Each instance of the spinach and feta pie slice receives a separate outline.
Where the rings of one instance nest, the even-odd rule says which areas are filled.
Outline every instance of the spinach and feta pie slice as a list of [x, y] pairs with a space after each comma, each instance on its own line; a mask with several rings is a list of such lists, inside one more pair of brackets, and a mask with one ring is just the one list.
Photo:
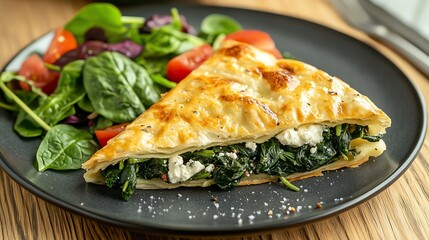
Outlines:
[[278, 60], [271, 55], [244, 43], [226, 40], [218, 51], [128, 126], [125, 131], [109, 141], [107, 145], [93, 155], [83, 166], [86, 171], [84, 178], [88, 182], [122, 188], [124, 200], [136, 189], [147, 189], [206, 186], [215, 184], [224, 190], [239, 185], [257, 184], [279, 180], [293, 180], [322, 175], [323, 171], [358, 166], [373, 156], [378, 156], [387, 148], [381, 138], [391, 123], [391, 119], [370, 100], [339, 79], [300, 61], [284, 59]]

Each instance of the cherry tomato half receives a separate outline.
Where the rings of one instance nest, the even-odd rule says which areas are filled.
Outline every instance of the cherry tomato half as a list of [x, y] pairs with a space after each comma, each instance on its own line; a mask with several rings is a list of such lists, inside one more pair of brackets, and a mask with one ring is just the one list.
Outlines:
[[76, 48], [77, 48], [78, 45], [76, 40], [73, 34], [67, 30], [66, 30], [62, 28], [59, 28], [55, 30], [54, 38], [52, 40], [48, 49], [45, 53], [43, 57], [43, 60], [48, 63], [53, 64], [65, 53]]
[[[24, 61], [19, 70], [18, 74], [23, 76], [27, 79], [33, 82], [34, 86], [42, 89], [43, 92], [49, 95], [54, 91], [57, 85], [59, 74], [58, 72], [49, 71], [44, 65], [44, 63], [40, 56], [36, 54], [32, 54]], [[18, 82], [21, 88], [27, 91], [31, 91], [31, 87], [27, 83], [23, 82]]]
[[277, 49], [273, 40], [269, 34], [265, 32], [258, 30], [242, 30], [232, 33], [228, 34], [225, 38], [225, 40], [233, 40], [241, 42], [247, 43], [262, 50], [266, 51], [274, 55], [277, 58], [281, 60], [282, 56], [278, 49]]
[[110, 139], [114, 137], [120, 133], [125, 130], [126, 126], [130, 123], [124, 123], [122, 124], [114, 125], [101, 130], [95, 130], [95, 133], [99, 143], [100, 143], [101, 146], [105, 146]]
[[168, 79], [175, 82], [179, 82], [183, 79], [206, 60], [213, 54], [213, 50], [211, 46], [207, 44], [205, 44], [184, 53], [170, 60], [167, 65], [167, 71], [166, 69]]

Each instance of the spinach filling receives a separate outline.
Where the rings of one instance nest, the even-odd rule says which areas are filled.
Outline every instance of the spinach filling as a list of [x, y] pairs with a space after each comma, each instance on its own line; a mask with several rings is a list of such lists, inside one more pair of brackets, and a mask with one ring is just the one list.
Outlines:
[[[373, 142], [379, 141], [383, 135], [371, 136], [367, 126], [344, 124], [323, 129], [323, 141], [312, 147], [308, 144], [298, 147], [283, 146], [275, 137], [263, 143], [257, 145], [256, 149], [250, 149], [243, 143], [226, 146], [217, 146], [202, 150], [181, 154], [184, 164], [190, 160], [198, 161], [206, 167], [210, 165], [214, 166], [213, 171], [202, 170], [193, 176], [189, 180], [206, 179], [213, 179], [216, 185], [222, 189], [227, 190], [237, 186], [244, 177], [250, 174], [258, 174], [263, 173], [280, 177], [283, 183], [295, 190], [300, 190], [287, 182], [285, 177], [293, 173], [310, 171], [333, 162], [341, 158], [347, 160], [349, 156], [359, 154], [355, 149], [350, 149], [350, 143], [352, 139], [361, 138]], [[131, 196], [136, 187], [137, 178], [147, 179], [160, 178], [168, 183], [168, 159], [129, 159], [114, 166], [110, 166], [101, 172], [108, 187], [116, 187], [122, 189], [122, 197], [125, 201]]]

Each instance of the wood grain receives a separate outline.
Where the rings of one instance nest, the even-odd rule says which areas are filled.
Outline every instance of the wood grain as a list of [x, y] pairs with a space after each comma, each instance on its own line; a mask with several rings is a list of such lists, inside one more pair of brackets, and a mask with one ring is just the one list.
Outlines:
[[[272, 232], [256, 234], [248, 236], [213, 237], [209, 239], [277, 240], [282, 239], [429, 239], [429, 141], [426, 140], [416, 160], [403, 176], [387, 189], [372, 199], [348, 211], [325, 220], [291, 229], [285, 229]], [[4, 171], [0, 170], [1, 181], [0, 194], [0, 239], [158, 239], [162, 240], [187, 239], [179, 236], [152, 235], [134, 232], [80, 216], [62, 209], [36, 197], [13, 181]], [[25, 0], [18, 1], [10, 0], [0, 0], [0, 65], [4, 65], [15, 53], [33, 39], [54, 28], [62, 25], [82, 6], [89, 2], [82, 0], [75, 1], [71, 0], [41, 0], [37, 1]], [[266, 11], [293, 16], [316, 22], [346, 33], [372, 45], [398, 65], [421, 90], [428, 101], [429, 91], [429, 81], [404, 59], [386, 47], [347, 25], [333, 9], [328, 0], [269, 0], [265, 1], [251, 0], [246, 1], [236, 0], [199, 0], [203, 4], [239, 7]]]

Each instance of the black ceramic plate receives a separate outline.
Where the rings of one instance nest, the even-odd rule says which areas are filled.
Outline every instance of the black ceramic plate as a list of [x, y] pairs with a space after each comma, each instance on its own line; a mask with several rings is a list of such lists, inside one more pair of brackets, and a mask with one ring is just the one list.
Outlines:
[[[39, 174], [33, 165], [35, 155], [40, 139], [23, 139], [16, 135], [12, 129], [14, 118], [8, 112], [0, 111], [0, 136], [1, 167], [17, 182], [36, 195], [61, 207], [98, 220], [126, 227], [147, 231], [157, 231], [187, 234], [225, 234], [258, 231], [296, 226], [331, 216], [366, 201], [394, 182], [409, 166], [421, 147], [426, 129], [426, 114], [422, 98], [417, 89], [401, 71], [385, 57], [369, 46], [355, 39], [317, 24], [285, 16], [261, 12], [238, 9], [190, 5], [175, 4], [194, 26], [198, 27], [201, 20], [210, 13], [222, 13], [236, 18], [245, 28], [260, 29], [270, 33], [281, 50], [287, 50], [297, 58], [344, 79], [353, 87], [368, 96], [392, 118], [393, 125], [385, 136], [388, 149], [382, 156], [370, 160], [357, 169], [347, 169], [330, 172], [324, 176], [295, 182], [301, 188], [301, 192], [294, 192], [276, 183], [236, 188], [230, 191], [222, 191], [215, 188], [185, 188], [173, 190], [161, 190], [139, 191], [127, 202], [121, 201], [117, 193], [105, 187], [85, 183], [82, 177], [84, 171], [63, 172], [47, 171]], [[142, 5], [123, 8], [123, 15], [148, 16], [154, 13], [168, 13], [173, 3], [169, 3], [162, 5]], [[43, 50], [49, 42], [50, 33], [33, 42], [20, 53], [7, 65], [5, 69], [16, 69], [27, 54], [36, 49]], [[316, 208], [317, 202], [323, 202], [323, 208]], [[289, 207], [295, 207], [296, 213], [288, 212]]]

